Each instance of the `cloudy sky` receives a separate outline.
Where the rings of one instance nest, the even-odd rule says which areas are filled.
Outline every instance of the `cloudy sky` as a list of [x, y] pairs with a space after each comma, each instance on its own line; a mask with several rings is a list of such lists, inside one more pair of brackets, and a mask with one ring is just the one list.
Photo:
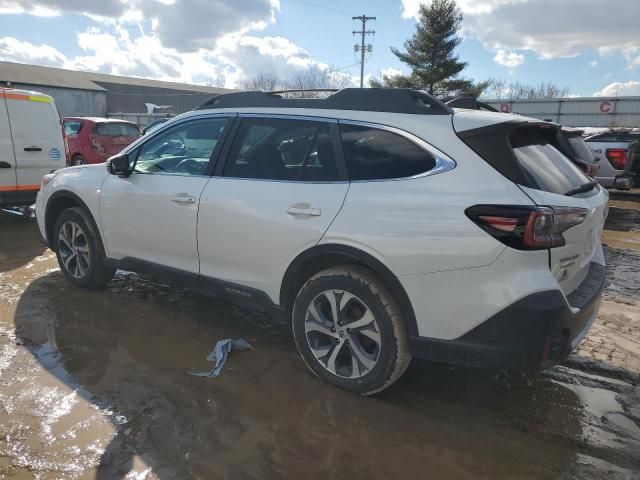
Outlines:
[[[360, 28], [350, 17], [364, 13], [378, 18], [368, 26], [377, 32], [368, 39], [374, 49], [367, 59], [366, 72], [374, 75], [407, 70], [390, 52], [389, 46], [400, 47], [415, 30], [415, 18], [420, 0], [23, 0], [0, 0], [0, 59], [11, 61], [177, 81], [234, 86], [244, 79], [268, 70], [283, 78], [315, 65], [357, 79], [359, 74], [352, 30]], [[459, 56], [470, 64], [463, 74], [478, 81], [491, 77], [528, 83], [550, 81], [569, 88], [572, 95], [640, 95], [640, 0], [457, 0], [463, 14], [464, 41], [459, 48]]]

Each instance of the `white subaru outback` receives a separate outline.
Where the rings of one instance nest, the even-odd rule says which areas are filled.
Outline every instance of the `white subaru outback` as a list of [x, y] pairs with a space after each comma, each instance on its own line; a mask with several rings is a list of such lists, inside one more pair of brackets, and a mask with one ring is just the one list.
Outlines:
[[242, 92], [220, 95], [135, 142], [103, 165], [66, 168], [44, 177], [35, 209], [41, 234], [55, 252], [65, 278], [78, 287], [97, 288], [107, 284], [117, 268], [151, 274], [209, 294], [224, 294], [233, 300], [263, 308], [290, 319], [297, 349], [312, 372], [336, 386], [362, 394], [378, 393], [399, 378], [414, 357], [469, 366], [537, 370], [563, 361], [586, 333], [598, 310], [606, 270], [600, 238], [607, 211], [608, 192], [583, 175], [554, 145], [557, 126], [525, 117], [468, 110], [453, 110], [422, 91], [396, 89], [342, 89], [324, 99], [286, 98], [276, 93]]

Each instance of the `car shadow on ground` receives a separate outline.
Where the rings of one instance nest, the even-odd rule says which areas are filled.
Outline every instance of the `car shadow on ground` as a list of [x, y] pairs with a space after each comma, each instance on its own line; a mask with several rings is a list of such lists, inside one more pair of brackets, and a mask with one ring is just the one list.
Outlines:
[[[95, 406], [109, 413], [116, 432], [102, 455], [96, 479], [125, 478], [139, 456], [158, 478], [495, 478], [556, 478], [560, 475], [579, 475], [584, 467], [581, 457], [619, 459], [605, 445], [592, 446], [585, 434], [585, 409], [572, 374], [563, 369], [536, 375], [511, 374], [414, 362], [403, 379], [375, 398], [358, 397], [320, 382], [307, 371], [294, 348], [288, 326], [259, 312], [239, 308], [227, 302], [190, 293], [131, 274], [120, 273], [107, 289], [98, 291], [79, 290], [66, 282], [59, 271], [34, 280], [19, 299], [15, 316], [16, 334], [42, 366]], [[216, 341], [225, 338], [243, 338], [254, 344], [254, 351], [232, 353], [222, 375], [214, 380], [188, 376], [189, 369], [206, 370], [209, 366], [204, 359]], [[623, 458], [616, 463], [638, 468], [637, 459]]]
[[27, 217], [0, 210], [0, 245], [2, 245], [2, 250], [0, 253], [0, 273], [12, 270], [27, 264], [40, 255], [47, 249], [46, 245], [41, 241], [38, 235], [34, 235], [34, 230], [35, 218]]

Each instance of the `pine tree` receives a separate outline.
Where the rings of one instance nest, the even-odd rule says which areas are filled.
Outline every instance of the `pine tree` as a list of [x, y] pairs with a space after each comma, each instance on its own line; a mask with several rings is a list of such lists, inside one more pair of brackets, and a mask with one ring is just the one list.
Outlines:
[[420, 5], [419, 20], [415, 33], [412, 38], [406, 41], [404, 45], [406, 53], [392, 47], [392, 51], [400, 60], [411, 68], [411, 75], [384, 76], [382, 81], [374, 80], [370, 84], [375, 87], [381, 86], [403, 88], [416, 88], [428, 91], [432, 95], [446, 97], [456, 94], [477, 94], [487, 85], [481, 84], [475, 85], [472, 81], [456, 77], [467, 66], [467, 62], [461, 62], [455, 52], [462, 39], [458, 34], [463, 16], [454, 0], [433, 0], [429, 6]]

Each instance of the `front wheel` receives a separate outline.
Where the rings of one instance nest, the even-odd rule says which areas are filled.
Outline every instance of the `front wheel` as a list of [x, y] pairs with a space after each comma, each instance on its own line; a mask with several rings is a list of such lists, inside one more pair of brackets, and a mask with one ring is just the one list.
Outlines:
[[106, 285], [113, 277], [115, 269], [107, 264], [103, 246], [99, 235], [89, 215], [80, 207], [75, 207], [64, 210], [57, 219], [53, 232], [53, 240], [59, 265], [66, 278], [74, 285], [85, 288], [100, 288]]
[[76, 155], [78, 156], [73, 157], [72, 161], [72, 165], [74, 166], [78, 166], [86, 164], [85, 158], [80, 155]]
[[292, 313], [292, 324], [296, 345], [306, 364], [313, 373], [330, 383], [346, 390], [363, 395], [370, 395], [384, 390], [396, 381], [408, 367], [411, 357], [409, 352], [405, 325], [396, 302], [384, 284], [370, 271], [361, 267], [350, 265], [323, 270], [312, 277], [303, 285], [296, 298]]

